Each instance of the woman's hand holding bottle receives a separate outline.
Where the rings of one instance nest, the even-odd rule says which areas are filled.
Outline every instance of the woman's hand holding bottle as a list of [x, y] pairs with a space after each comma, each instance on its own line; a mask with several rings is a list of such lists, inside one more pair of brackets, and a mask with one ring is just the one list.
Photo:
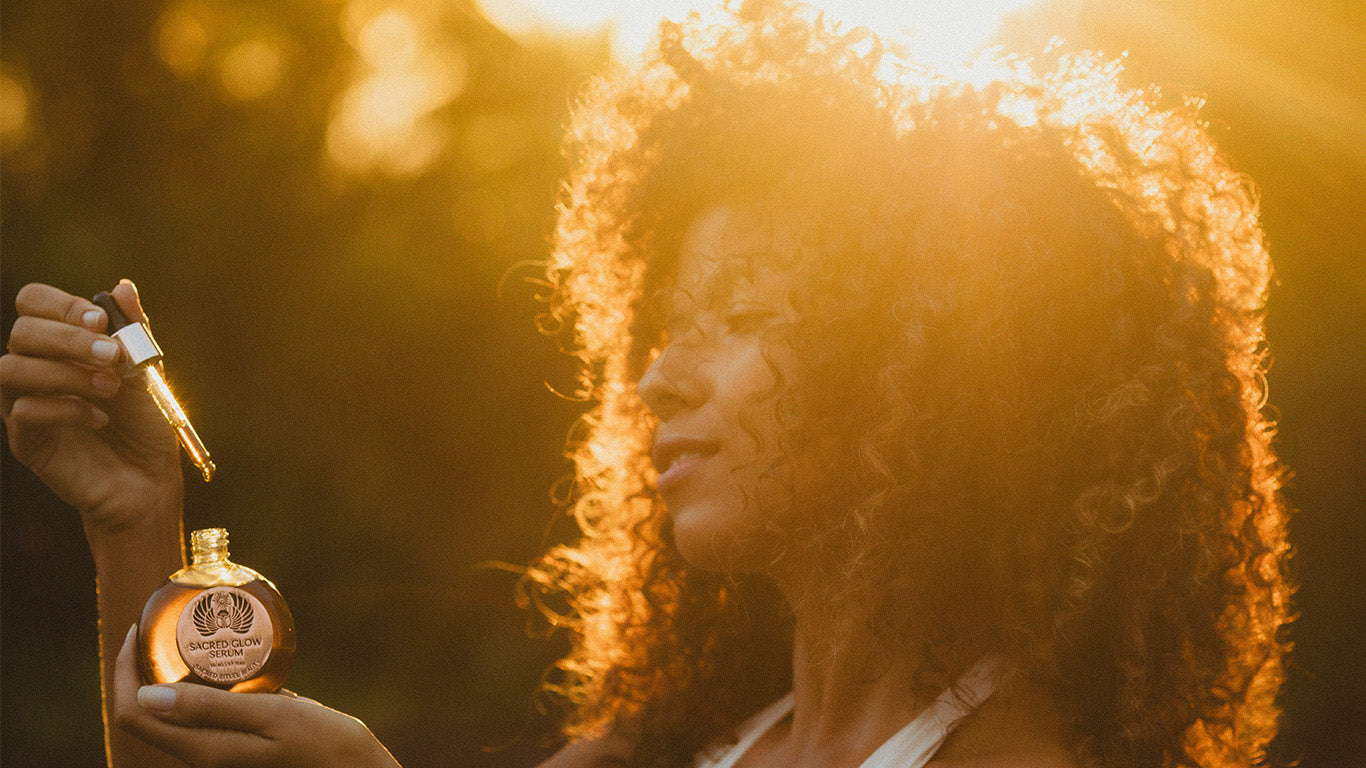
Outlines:
[[140, 687], [134, 657], [134, 632], [129, 630], [115, 663], [113, 721], [122, 729], [195, 768], [212, 768], [217, 766], [291, 768], [398, 768], [398, 763], [359, 720], [310, 700], [285, 693], [234, 693], [188, 682]]

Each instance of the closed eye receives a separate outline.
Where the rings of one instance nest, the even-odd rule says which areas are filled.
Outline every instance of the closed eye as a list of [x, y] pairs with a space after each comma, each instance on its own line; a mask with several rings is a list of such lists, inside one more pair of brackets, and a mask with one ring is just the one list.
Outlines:
[[763, 329], [777, 314], [774, 310], [764, 307], [744, 306], [735, 308], [728, 312], [724, 319], [726, 331], [731, 334], [742, 335], [755, 333]]

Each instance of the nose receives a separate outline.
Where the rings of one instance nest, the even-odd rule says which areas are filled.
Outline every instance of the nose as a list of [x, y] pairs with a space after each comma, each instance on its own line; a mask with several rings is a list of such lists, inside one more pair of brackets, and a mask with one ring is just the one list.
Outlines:
[[688, 344], [669, 343], [649, 366], [639, 381], [638, 391], [644, 403], [659, 420], [667, 421], [683, 411], [700, 406], [709, 396], [710, 390], [701, 362]]

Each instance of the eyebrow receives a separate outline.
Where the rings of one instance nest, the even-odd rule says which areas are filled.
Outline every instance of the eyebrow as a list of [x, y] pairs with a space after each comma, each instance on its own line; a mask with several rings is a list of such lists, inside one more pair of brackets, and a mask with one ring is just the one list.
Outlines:
[[649, 311], [658, 326], [667, 326], [682, 319], [691, 319], [699, 307], [714, 307], [730, 301], [737, 288], [744, 283], [753, 284], [756, 280], [756, 265], [766, 262], [778, 262], [780, 256], [772, 247], [757, 246], [729, 253], [720, 259], [720, 264], [695, 291], [687, 291], [679, 287], [676, 278], [672, 285], [657, 292], [649, 301]]

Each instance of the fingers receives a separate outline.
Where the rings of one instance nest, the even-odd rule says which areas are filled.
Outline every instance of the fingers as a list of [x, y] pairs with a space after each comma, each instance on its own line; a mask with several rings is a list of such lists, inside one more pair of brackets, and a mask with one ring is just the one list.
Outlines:
[[[72, 406], [48, 401], [73, 397], [106, 399], [117, 393], [122, 385], [122, 378], [107, 370], [88, 370], [70, 363], [10, 354], [0, 357], [0, 387], [3, 391], [0, 406], [5, 417], [25, 420], [35, 425], [55, 423], [71, 423], [66, 417], [79, 415], [80, 411]], [[88, 406], [84, 412], [91, 413]]]
[[116, 679], [121, 687], [127, 687], [136, 692], [131, 698], [134, 706], [154, 713], [162, 723], [243, 731], [262, 731], [285, 715], [283, 709], [299, 701], [296, 697], [264, 694], [238, 694], [203, 685], [184, 683], [141, 685], [135, 668], [135, 626], [129, 633], [116, 661]]
[[[20, 407], [20, 413], [36, 426], [82, 422], [92, 417], [96, 409], [58, 402], [41, 402], [46, 398], [59, 397], [108, 398], [121, 388], [116, 366], [123, 354], [121, 346], [114, 340], [100, 332], [108, 326], [105, 311], [90, 302], [48, 285], [30, 284], [20, 290], [15, 302], [20, 315], [13, 325], [8, 343], [9, 354], [0, 357], [0, 412], [8, 418], [18, 402], [35, 396], [41, 400]], [[125, 294], [133, 292], [131, 284], [121, 285]]]
[[119, 391], [121, 378], [108, 368], [92, 369], [57, 360], [9, 354], [0, 358], [0, 383], [15, 399], [27, 395], [70, 395], [84, 397], [108, 397]]
[[131, 629], [115, 662], [113, 702], [115, 723], [148, 743], [195, 766], [247, 768], [257, 766], [329, 766], [397, 768], [397, 763], [359, 720], [299, 696], [253, 693], [233, 693], [201, 685], [178, 683], [140, 686], [135, 667], [135, 632]]
[[8, 343], [8, 352], [17, 355], [58, 359], [112, 370], [121, 355], [119, 343], [102, 333], [108, 325], [105, 311], [92, 303], [48, 285], [28, 284], [21, 289], [16, 298], [16, 307], [20, 315], [13, 325]]
[[[86, 328], [97, 333], [107, 330], [107, 318], [104, 310], [85, 298], [75, 296], [52, 286], [33, 282], [21, 288], [16, 297], [16, 307], [19, 315], [45, 319]], [[146, 315], [141, 306], [136, 286], [131, 280], [123, 279], [110, 291], [124, 314], [132, 322], [147, 321]]]
[[7, 416], [16, 429], [30, 428], [85, 427], [92, 429], [100, 429], [109, 423], [109, 416], [105, 411], [81, 399], [57, 397], [52, 398], [32, 397], [24, 397], [16, 400], [8, 406]]
[[[13, 326], [8, 344], [8, 352], [20, 355], [63, 359], [94, 366], [113, 367], [120, 355], [120, 345], [108, 336], [85, 327], [31, 315], [18, 317]], [[103, 310], [98, 310], [103, 321]]]
[[135, 658], [136, 634], [137, 626], [133, 624], [128, 631], [115, 661], [114, 688], [113, 695], [116, 712], [123, 713], [126, 709], [131, 697], [136, 695], [139, 684]]
[[[136, 625], [129, 632], [115, 662], [114, 713], [116, 724], [146, 742], [185, 761], [193, 766], [250, 766], [271, 764], [266, 753], [269, 743], [258, 735], [242, 731], [199, 726], [191, 727], [178, 721], [186, 720], [180, 713], [190, 697], [184, 691], [200, 688], [229, 696], [233, 694], [188, 684], [140, 686], [136, 670]], [[277, 697], [255, 694], [236, 695], [243, 700], [272, 699]]]
[[104, 330], [107, 320], [104, 311], [88, 300], [67, 293], [49, 285], [34, 283], [23, 286], [18, 293], [15, 301], [18, 314], [43, 318], [100, 331]]
[[266, 694], [241, 694], [197, 684], [179, 683], [175, 684], [145, 686], [138, 691], [138, 701], [144, 707], [154, 711], [163, 722], [199, 728], [214, 728], [260, 734], [266, 732], [275, 724], [289, 716], [288, 708], [297, 702], [289, 697]]

